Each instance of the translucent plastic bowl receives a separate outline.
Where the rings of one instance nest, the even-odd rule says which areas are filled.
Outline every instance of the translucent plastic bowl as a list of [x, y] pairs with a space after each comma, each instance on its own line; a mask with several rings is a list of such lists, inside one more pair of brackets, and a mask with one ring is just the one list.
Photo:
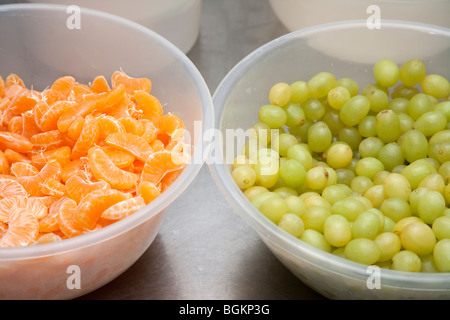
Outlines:
[[[42, 90], [58, 77], [64, 75], [73, 75], [78, 82], [87, 83], [97, 75], [111, 76], [113, 72], [120, 69], [133, 77], [149, 77], [152, 81], [152, 93], [160, 99], [165, 111], [177, 114], [184, 120], [188, 132], [206, 130], [213, 126], [213, 112], [211, 95], [200, 73], [182, 51], [163, 37], [133, 22], [108, 14], [86, 9], [81, 10], [81, 22], [79, 30], [67, 28], [67, 20], [70, 15], [66, 12], [67, 6], [26, 4], [0, 6], [0, 74], [16, 73], [21, 76], [27, 86]], [[204, 161], [204, 142], [202, 136], [192, 134], [190, 141], [193, 146], [192, 159], [178, 179], [159, 197], [136, 213], [103, 229], [60, 242], [17, 248], [0, 248], [0, 299], [71, 299], [90, 292], [104, 285], [125, 271], [144, 253], [156, 236], [164, 219], [167, 207], [192, 183]], [[81, 280], [79, 290], [75, 285]]]
[[[386, 21], [380, 30], [368, 30], [365, 21], [347, 21], [308, 28], [293, 32], [272, 41], [254, 51], [237, 64], [222, 81], [213, 95], [213, 100], [216, 117], [215, 126], [224, 138], [216, 140], [208, 162], [212, 173], [223, 194], [243, 220], [253, 228], [276, 257], [299, 279], [325, 297], [333, 299], [450, 299], [450, 277], [448, 273], [437, 274], [412, 273], [383, 269], [377, 270], [322, 251], [286, 233], [262, 215], [246, 198], [234, 182], [231, 175], [231, 162], [241, 149], [245, 141], [237, 139], [234, 143], [225, 137], [235, 130], [247, 130], [257, 121], [259, 108], [268, 103], [268, 92], [272, 85], [281, 81], [289, 83], [299, 80], [308, 80], [318, 72], [327, 71], [334, 73], [337, 78], [350, 77], [357, 81], [361, 87], [373, 82], [372, 64], [383, 58], [393, 58], [399, 65], [412, 58], [422, 58], [428, 67], [428, 73], [439, 73], [450, 78], [450, 29], [427, 25], [395, 21]], [[382, 286], [378, 289], [377, 278]]]

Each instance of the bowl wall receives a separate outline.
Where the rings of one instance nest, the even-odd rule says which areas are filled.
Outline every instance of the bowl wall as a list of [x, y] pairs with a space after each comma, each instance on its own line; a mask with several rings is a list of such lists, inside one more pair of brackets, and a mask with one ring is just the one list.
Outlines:
[[374, 274], [366, 267], [321, 251], [289, 235], [276, 226], [255, 209], [235, 184], [231, 176], [231, 165], [233, 160], [241, 151], [245, 140], [235, 138], [240, 133], [244, 132], [257, 122], [259, 108], [268, 103], [268, 94], [271, 87], [278, 82], [291, 83], [298, 80], [308, 81], [313, 75], [323, 71], [332, 72], [337, 78], [350, 77], [357, 81], [360, 88], [374, 82], [372, 68], [378, 60], [387, 58], [401, 64], [412, 58], [421, 58], [428, 67], [428, 73], [438, 73], [450, 78], [450, 29], [435, 26], [396, 21], [385, 21], [381, 29], [377, 30], [368, 29], [365, 21], [346, 21], [303, 29], [278, 38], [256, 50], [245, 58], [231, 70], [218, 87], [213, 96], [213, 100], [216, 114], [216, 125], [224, 139], [215, 143], [210, 160], [210, 169], [220, 189], [239, 215], [258, 233], [274, 255], [300, 279], [326, 297], [337, 299], [369, 299], [373, 298], [388, 299], [410, 298], [429, 299], [450, 298], [450, 277], [446, 274], [413, 274], [381, 269], [381, 289], [368, 289], [367, 281]]

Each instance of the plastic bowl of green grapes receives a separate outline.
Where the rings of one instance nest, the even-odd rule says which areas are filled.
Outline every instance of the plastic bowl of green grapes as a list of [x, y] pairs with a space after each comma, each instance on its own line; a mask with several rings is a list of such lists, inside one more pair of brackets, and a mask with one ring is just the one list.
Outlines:
[[209, 161], [212, 174], [223, 194], [245, 223], [252, 227], [275, 256], [300, 280], [325, 297], [332, 299], [450, 299], [450, 293], [450, 40], [450, 29], [436, 26], [403, 21], [383, 21], [379, 29], [370, 28], [365, 21], [347, 21], [315, 26], [290, 33], [265, 44], [240, 61], [224, 78], [213, 95], [217, 133]]

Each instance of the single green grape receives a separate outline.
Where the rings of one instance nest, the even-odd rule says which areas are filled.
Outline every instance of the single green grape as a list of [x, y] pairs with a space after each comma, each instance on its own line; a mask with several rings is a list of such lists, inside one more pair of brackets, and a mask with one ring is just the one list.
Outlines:
[[303, 215], [307, 208], [303, 201], [297, 196], [293, 195], [288, 195], [285, 199], [285, 201], [288, 207], [288, 212], [293, 213], [301, 217]]
[[446, 239], [450, 239], [450, 216], [444, 216], [444, 215], [435, 219], [432, 224], [432, 229], [435, 235], [438, 240]]
[[336, 110], [340, 110], [342, 107], [352, 96], [348, 89], [342, 86], [337, 86], [330, 90], [327, 97], [327, 100], [330, 107]]
[[342, 184], [337, 183], [337, 184], [327, 186], [322, 192], [322, 197], [326, 200], [332, 205], [337, 201], [340, 200], [347, 198], [352, 192], [352, 190], [348, 185]]
[[284, 214], [288, 213], [288, 208], [286, 203], [284, 199], [280, 196], [276, 197], [270, 197], [262, 202], [259, 207], [260, 212], [270, 220], [276, 224], [278, 224], [278, 223]]
[[284, 109], [278, 106], [274, 105], [265, 105], [260, 108], [258, 116], [259, 117], [259, 121], [266, 124], [272, 128], [280, 128], [286, 124], [287, 120], [287, 115]]
[[366, 138], [368, 137], [372, 137], [376, 136], [376, 131], [375, 127], [376, 117], [372, 115], [367, 115], [358, 125], [358, 131], [362, 137]]
[[309, 195], [303, 194], [299, 196], [302, 200], [307, 208], [315, 206], [319, 206], [327, 208], [331, 210], [331, 206], [319, 193], [312, 191], [314, 192], [305, 192], [310, 194]]
[[387, 109], [390, 109], [397, 113], [408, 113], [409, 98], [400, 97], [398, 98], [394, 98], [390, 101], [389, 106]]
[[427, 94], [423, 93], [418, 93], [415, 95], [409, 100], [407, 108], [407, 113], [415, 120], [416, 120], [423, 114], [427, 112], [432, 111], [433, 106], [431, 101]]
[[384, 143], [388, 143], [396, 141], [401, 134], [400, 123], [397, 113], [391, 110], [383, 110], [377, 114], [375, 123], [375, 127], [376, 133], [379, 139], [383, 141]]
[[400, 84], [396, 86], [395, 86], [393, 90], [391, 95], [392, 99], [400, 98], [404, 98], [409, 99], [419, 92], [418, 88], [406, 86], [404, 84]]
[[415, 253], [420, 256], [424, 256], [432, 253], [435, 245], [436, 245], [436, 239], [435, 235], [430, 227], [426, 223], [420, 222], [412, 222], [403, 227], [400, 233], [400, 238], [402, 247]]
[[390, 173], [389, 171], [385, 170], [379, 172], [374, 176], [373, 181], [375, 186], [376, 185], [383, 184], [385, 179]]
[[450, 82], [444, 77], [438, 74], [430, 74], [425, 76], [421, 82], [421, 88], [423, 92], [432, 96], [438, 99], [443, 99], [447, 98], [450, 94]]
[[390, 218], [385, 216], [384, 219], [384, 225], [383, 232], [393, 232], [395, 224], [395, 222], [391, 219]]
[[326, 111], [324, 104], [318, 99], [309, 99], [302, 104], [302, 108], [306, 117], [307, 118], [314, 121], [317, 120], [321, 119], [324, 115]]
[[429, 144], [428, 157], [436, 160], [441, 164], [442, 164], [448, 161], [450, 161], [450, 141], [447, 141], [443, 142], [439, 142], [431, 144]]
[[347, 259], [363, 264], [368, 265], [372, 265], [376, 263], [380, 259], [381, 255], [381, 251], [377, 244], [376, 244], [374, 240], [365, 238], [357, 238], [351, 240], [345, 247], [345, 255]]
[[331, 73], [327, 72], [320, 72], [311, 78], [308, 82], [310, 97], [314, 99], [317, 98], [322, 98], [327, 96], [329, 91], [336, 86], [336, 80], [335, 76]]
[[446, 205], [446, 203], [443, 195], [436, 191], [430, 190], [421, 196], [419, 200], [417, 209], [418, 211], [418, 215], [425, 223], [432, 224], [435, 219], [443, 215]]
[[298, 162], [302, 164], [305, 170], [310, 170], [308, 169], [312, 168], [313, 162], [311, 154], [303, 145], [299, 144], [294, 144], [289, 147], [286, 155], [288, 159], [294, 159], [298, 161]]
[[355, 168], [356, 175], [368, 177], [371, 181], [376, 174], [377, 173], [385, 170], [384, 164], [381, 161], [374, 157], [366, 157], [359, 160]]
[[290, 127], [299, 125], [303, 125], [306, 119], [305, 113], [301, 106], [297, 103], [291, 102], [292, 103], [287, 103], [283, 108], [285, 111], [287, 116], [286, 125], [286, 126]]
[[356, 175], [354, 171], [348, 168], [343, 168], [341, 169], [336, 169], [337, 179], [337, 183], [339, 184], [343, 184], [349, 186], [350, 186], [351, 182], [351, 181]]
[[331, 208], [331, 213], [334, 214], [340, 215], [344, 217], [351, 222], [355, 221], [359, 214], [367, 210], [366, 206], [361, 202], [352, 198], [348, 197], [344, 199], [339, 200], [334, 203]]
[[388, 96], [389, 94], [389, 88], [381, 86], [379, 83], [375, 82], [367, 85], [362, 89], [361, 93], [362, 95], [366, 95], [371, 91], [375, 89], [376, 90], [380, 90], [384, 91]]
[[391, 142], [393, 143], [388, 143], [381, 147], [376, 158], [382, 162], [385, 168], [385, 170], [390, 171], [396, 166], [404, 164], [405, 160], [402, 150], [400, 145], [395, 142]]
[[440, 131], [439, 131], [429, 138], [429, 144], [432, 144], [440, 142], [446, 142], [450, 141], [450, 130], [448, 129]]
[[438, 273], [439, 271], [435, 266], [433, 254], [430, 254], [425, 256], [419, 257], [421, 258], [422, 266], [421, 272], [428, 273]]
[[385, 179], [383, 184], [386, 197], [389, 198], [399, 198], [408, 201], [410, 196], [411, 190], [412, 190], [411, 185], [408, 180], [404, 175], [397, 173], [390, 173]]
[[291, 213], [285, 213], [281, 218], [278, 223], [278, 226], [283, 230], [295, 237], [299, 237], [304, 232], [305, 228], [304, 224], [302, 220], [298, 215]]
[[305, 182], [307, 178], [307, 174], [305, 169], [301, 163], [294, 159], [288, 159], [281, 164], [279, 173], [281, 178], [286, 184], [289, 187], [296, 189], [300, 188]]
[[344, 217], [336, 214], [331, 214], [325, 221], [323, 227], [323, 233], [325, 238], [329, 244], [335, 247], [342, 247], [346, 245], [352, 238], [352, 232], [350, 224], [348, 220]]
[[389, 96], [382, 90], [377, 89], [373, 89], [367, 93], [366, 96], [368, 99], [370, 103], [370, 110], [377, 113], [388, 108], [389, 104]]
[[299, 143], [295, 136], [288, 133], [281, 133], [274, 138], [272, 142], [272, 149], [279, 153], [279, 155], [283, 157], [287, 156], [287, 152], [290, 147]]
[[324, 229], [324, 225], [326, 220], [331, 214], [330, 210], [328, 208], [319, 206], [314, 206], [306, 209], [306, 210], [302, 215], [301, 217], [304, 223], [305, 229], [312, 229], [317, 231], [323, 233]]
[[426, 75], [427, 69], [423, 61], [419, 59], [411, 59], [403, 64], [400, 69], [399, 74], [400, 81], [407, 86], [412, 87], [420, 83]]
[[333, 135], [337, 135], [341, 129], [345, 127], [345, 126], [340, 119], [339, 115], [339, 111], [329, 108], [326, 112], [322, 118], [322, 122], [323, 120], [328, 126]]
[[450, 272], [450, 239], [442, 239], [436, 243], [433, 253], [434, 262], [437, 269], [441, 272]]
[[350, 78], [341, 78], [336, 81], [336, 87], [343, 87], [347, 89], [352, 97], [358, 94], [359, 90], [359, 86], [357, 82], [354, 80]]
[[327, 252], [331, 252], [331, 245], [328, 243], [323, 234], [315, 230], [311, 229], [306, 229], [299, 238], [301, 240], [323, 251]]
[[286, 186], [279, 186], [281, 187], [273, 188], [273, 192], [279, 193], [284, 199], [291, 195], [298, 196], [298, 191], [297, 193], [296, 189]]
[[450, 100], [445, 101], [441, 102], [440, 102], [433, 106], [433, 111], [437, 111], [442, 112], [445, 116], [446, 114], [447, 122], [450, 122]]
[[400, 130], [402, 134], [408, 131], [408, 130], [412, 130], [414, 125], [414, 120], [409, 114], [400, 112], [401, 113], [397, 113], [399, 120], [400, 126]]
[[271, 104], [278, 106], [283, 106], [289, 102], [291, 98], [291, 88], [288, 84], [283, 82], [279, 82], [272, 86], [269, 92], [269, 100]]
[[308, 84], [304, 81], [297, 81], [295, 82], [294, 82], [290, 85], [291, 89], [291, 101], [295, 103], [300, 104], [304, 102], [308, 99], [309, 95], [309, 89]]
[[418, 159], [406, 166], [401, 173], [409, 182], [412, 189], [416, 189], [422, 180], [429, 175], [437, 172], [433, 165], [432, 165], [427, 161], [423, 159]]
[[270, 126], [265, 123], [259, 122], [253, 125], [249, 130], [249, 137], [251, 140], [255, 140], [259, 143], [257, 144], [264, 146], [268, 146], [271, 141], [272, 134]]
[[268, 199], [276, 197], [281, 198], [281, 195], [277, 193], [269, 191], [270, 192], [261, 192], [255, 195], [251, 198], [251, 202], [254, 207], [259, 210], [260, 207], [262, 203]]
[[382, 59], [377, 62], [374, 66], [373, 71], [373, 75], [378, 84], [384, 87], [389, 87], [394, 86], [398, 82], [399, 78], [399, 72], [400, 74], [399, 68], [397, 64], [391, 60], [387, 59]]
[[381, 222], [379, 216], [373, 212], [368, 210], [361, 213], [356, 219], [353, 223], [351, 229], [353, 239], [358, 238], [364, 238], [373, 239], [379, 234]]
[[398, 198], [386, 198], [382, 203], [380, 207], [380, 209], [383, 213], [386, 216], [390, 218], [396, 222], [404, 218], [408, 217], [412, 215], [412, 212], [408, 202], [406, 200]]
[[386, 199], [384, 191], [384, 187], [381, 183], [381, 185], [374, 185], [367, 189], [364, 194], [364, 197], [370, 200], [374, 208], [376, 208], [380, 207], [384, 200]]
[[422, 132], [426, 137], [429, 137], [440, 131], [446, 129], [447, 125], [447, 119], [445, 114], [439, 111], [430, 111], [421, 115], [413, 124], [413, 128], [418, 130]]
[[339, 131], [338, 136], [338, 140], [345, 143], [350, 146], [351, 149], [355, 151], [358, 150], [359, 144], [361, 143], [362, 139], [361, 135], [359, 133], [357, 128], [355, 127], [350, 127], [346, 126]]
[[364, 139], [363, 139], [359, 145], [358, 148], [359, 153], [362, 158], [369, 157], [376, 158], [378, 155], [381, 149], [385, 144], [377, 137], [368, 137]]
[[381, 251], [381, 256], [380, 254], [379, 262], [390, 261], [396, 253], [397, 254], [401, 249], [401, 243], [400, 239], [396, 233], [390, 232], [383, 232], [376, 236], [374, 240], [376, 244], [377, 244]]
[[313, 152], [322, 152], [326, 151], [331, 144], [333, 138], [330, 130], [327, 124], [323, 121], [319, 121], [313, 124], [308, 130], [307, 138], [308, 136], [308, 145]]
[[410, 130], [405, 133], [401, 141], [401, 148], [406, 160], [410, 163], [414, 162], [414, 161], [422, 158], [426, 158], [428, 153], [428, 142], [427, 138], [421, 131], [417, 130]]
[[326, 161], [329, 166], [335, 169], [339, 168], [343, 168], [349, 165], [353, 157], [353, 152], [349, 145], [342, 143], [332, 145], [327, 151], [326, 154]]
[[421, 260], [419, 256], [413, 252], [409, 250], [402, 250], [395, 254], [392, 259], [391, 269], [400, 271], [415, 272], [421, 272], [422, 268], [422, 264]]
[[236, 168], [232, 171], [232, 176], [235, 182], [239, 188], [244, 190], [254, 185], [256, 181], [256, 174], [254, 170], [251, 166], [245, 165], [243, 165]]
[[309, 189], [316, 190], [321, 192], [323, 189], [329, 185], [330, 174], [329, 173], [324, 167], [320, 166], [316, 167], [314, 167], [310, 169], [306, 172], [306, 179], [305, 184]]
[[352, 179], [350, 187], [353, 191], [360, 194], [364, 194], [367, 190], [373, 186], [373, 180], [365, 176], [356, 176]]
[[255, 185], [251, 187], [246, 189], [244, 192], [244, 194], [249, 201], [251, 202], [253, 199], [255, 197], [260, 194], [265, 193], [270, 191], [266, 188], [262, 186], [259, 186]]
[[367, 115], [370, 110], [370, 101], [367, 96], [361, 95], [356, 95], [350, 99], [341, 107], [339, 115], [341, 120], [345, 125], [350, 126], [354, 126], [360, 123], [362, 119], [364, 119]]
[[426, 188], [429, 190], [436, 191], [442, 194], [444, 193], [445, 187], [446, 186], [444, 178], [441, 174], [437, 173], [434, 173], [427, 176], [419, 183], [418, 188]]
[[447, 162], [442, 163], [439, 168], [438, 170], [439, 174], [443, 177], [445, 184], [449, 184], [450, 182], [450, 161], [445, 161]]
[[256, 180], [258, 184], [267, 188], [271, 188], [278, 182], [279, 176], [279, 159], [272, 156], [259, 156], [257, 163], [254, 168], [256, 175]]

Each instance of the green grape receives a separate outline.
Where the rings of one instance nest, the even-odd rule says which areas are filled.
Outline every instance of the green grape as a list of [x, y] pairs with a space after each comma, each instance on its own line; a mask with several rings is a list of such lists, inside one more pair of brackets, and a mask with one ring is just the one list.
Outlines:
[[422, 267], [421, 272], [428, 273], [438, 273], [439, 271], [435, 266], [433, 254], [431, 254], [421, 257]]
[[323, 227], [323, 234], [325, 238], [329, 244], [335, 247], [342, 247], [346, 245], [352, 238], [352, 233], [350, 224], [348, 220], [344, 217], [336, 214], [331, 214], [325, 221]]
[[434, 263], [437, 269], [441, 272], [450, 272], [450, 239], [442, 239], [436, 243], [433, 253]]
[[361, 94], [362, 95], [367, 95], [370, 91], [375, 90], [379, 90], [384, 91], [388, 96], [389, 94], [389, 89], [387, 88], [382, 86], [376, 82], [367, 85], [362, 89]]
[[319, 194], [313, 191], [314, 192], [309, 192], [309, 196], [308, 194], [303, 194], [299, 196], [302, 200], [307, 208], [315, 206], [319, 206], [327, 208], [331, 210], [331, 205]]
[[399, 77], [401, 82], [405, 85], [410, 87], [414, 86], [422, 81], [426, 74], [427, 70], [426, 66], [421, 60], [417, 59], [411, 59], [402, 65], [399, 72]]
[[299, 104], [291, 102], [292, 103], [287, 103], [283, 108], [285, 111], [287, 116], [286, 125], [286, 126], [290, 127], [304, 124], [306, 118], [305, 113]]
[[257, 141], [259, 145], [266, 146], [268, 146], [271, 141], [272, 134], [270, 126], [264, 123], [260, 122], [255, 124], [250, 128], [249, 133], [249, 138]]
[[445, 161], [447, 162], [442, 163], [439, 168], [439, 174], [443, 177], [445, 184], [449, 184], [450, 182], [450, 161]]
[[419, 93], [415, 95], [409, 100], [407, 111], [407, 113], [415, 120], [416, 120], [423, 114], [432, 110], [433, 107], [430, 99], [427, 94], [421, 93]]
[[350, 186], [351, 182], [351, 181], [356, 175], [354, 171], [350, 169], [346, 168], [342, 168], [344, 169], [336, 169], [337, 179], [337, 184], [343, 184], [349, 186]]
[[355, 168], [356, 175], [368, 177], [371, 181], [376, 174], [377, 173], [385, 170], [383, 163], [381, 161], [374, 157], [366, 157], [359, 160]]
[[307, 118], [304, 123], [305, 124], [289, 127], [289, 133], [295, 136], [300, 140], [298, 141], [307, 142], [307, 135], [309, 128], [315, 123]]
[[321, 166], [317, 166], [319, 167], [314, 167], [310, 169], [306, 172], [306, 178], [305, 185], [310, 189], [318, 191], [322, 191], [326, 186], [328, 186], [330, 176], [329, 171], [325, 170], [327, 169]]
[[384, 87], [389, 87], [394, 86], [398, 82], [399, 78], [399, 69], [398, 65], [394, 62], [390, 60], [386, 59], [382, 59], [377, 62], [374, 66], [373, 71], [373, 75], [378, 84]]
[[419, 159], [406, 166], [401, 173], [408, 181], [413, 189], [416, 189], [421, 181], [427, 176], [437, 172], [435, 168], [427, 161], [423, 159]]
[[345, 255], [347, 259], [363, 264], [367, 265], [371, 265], [376, 263], [380, 259], [381, 255], [381, 251], [377, 244], [376, 244], [374, 240], [369, 239], [365, 238], [357, 238], [351, 240], [345, 247]]
[[302, 104], [302, 108], [306, 117], [307, 118], [311, 120], [317, 120], [321, 119], [324, 115], [326, 110], [324, 104], [318, 99], [308, 99], [307, 101]]
[[287, 156], [287, 152], [290, 147], [299, 143], [295, 136], [288, 133], [281, 133], [274, 138], [272, 142], [272, 149], [279, 153], [279, 155], [284, 157]]
[[279, 160], [271, 156], [259, 156], [258, 160], [254, 167], [256, 175], [256, 180], [258, 184], [267, 188], [271, 188], [278, 182], [279, 176]]
[[308, 145], [313, 152], [322, 152], [326, 151], [331, 144], [332, 140], [332, 134], [329, 128], [326, 123], [322, 121], [319, 121], [313, 124], [308, 130], [307, 138], [308, 136]]
[[400, 97], [398, 98], [394, 98], [390, 101], [389, 106], [387, 109], [390, 109], [397, 113], [408, 113], [409, 98]]
[[328, 179], [327, 186], [334, 185], [337, 183], [337, 175], [336, 171], [332, 168], [328, 166], [324, 167], [327, 172], [328, 176]]
[[339, 168], [343, 168], [349, 165], [353, 157], [353, 152], [351, 148], [346, 144], [340, 143], [332, 145], [327, 151], [326, 154], [326, 161], [329, 166], [335, 169]]
[[377, 159], [381, 161], [383, 164], [385, 168], [385, 170], [390, 171], [396, 166], [404, 164], [405, 159], [402, 151], [400, 145], [399, 145], [395, 142], [391, 143], [388, 143], [383, 146], [379, 151], [377, 157]]
[[262, 202], [259, 207], [260, 212], [270, 220], [276, 224], [279, 222], [281, 218], [284, 214], [288, 213], [288, 208], [286, 203], [284, 199], [280, 196], [275, 196], [277, 197], [270, 197]]
[[422, 268], [422, 264], [421, 260], [419, 256], [413, 252], [408, 250], [402, 250], [395, 254], [392, 259], [391, 269], [400, 271], [415, 272], [421, 272]]
[[379, 112], [376, 117], [375, 128], [377, 135], [384, 143], [388, 143], [396, 141], [401, 134], [400, 123], [397, 113], [391, 110], [384, 110]]
[[343, 123], [348, 126], [354, 126], [360, 123], [362, 119], [364, 119], [370, 110], [370, 101], [366, 96], [362, 95], [356, 95], [347, 101], [342, 107], [339, 112], [340, 118]]
[[430, 74], [425, 76], [421, 82], [421, 88], [423, 92], [432, 96], [438, 99], [443, 99], [447, 98], [450, 94], [450, 83], [447, 79], [440, 75], [436, 74]]
[[348, 186], [344, 184], [340, 184], [338, 183], [336, 184], [327, 186], [322, 192], [322, 196], [326, 201], [332, 205], [339, 200], [345, 199], [347, 197], [352, 193], [352, 189]]
[[433, 221], [432, 225], [432, 229], [435, 235], [438, 240], [446, 239], [450, 239], [450, 216], [440, 216]]
[[278, 106], [283, 106], [289, 102], [291, 98], [291, 87], [286, 83], [280, 82], [272, 86], [269, 92], [269, 100], [271, 104]]
[[260, 108], [258, 116], [259, 117], [259, 121], [266, 124], [270, 126], [270, 128], [280, 128], [285, 125], [287, 120], [287, 116], [285, 110], [282, 108], [278, 106], [274, 105], [265, 105]]
[[306, 229], [299, 238], [301, 240], [323, 251], [327, 252], [331, 252], [331, 247], [330, 245], [325, 238], [323, 234], [315, 230], [311, 229]]
[[[280, 158], [280, 157], [279, 153], [275, 150], [271, 148], [266, 148], [262, 147], [257, 150], [257, 159], [259, 159], [263, 157], [271, 157], [275, 159], [275, 160], [279, 160]], [[262, 160], [266, 160], [268, 159], [264, 159]]]
[[368, 115], [363, 119], [361, 121], [358, 125], [358, 131], [362, 137], [373, 137], [376, 135], [375, 122], [376, 117], [372, 115]]
[[386, 218], [383, 213], [379, 209], [374, 207], [367, 210], [373, 213], [378, 217], [380, 222], [379, 227], [378, 233], [382, 233], [384, 231], [385, 225], [385, 218]]
[[367, 189], [364, 194], [364, 197], [370, 200], [372, 204], [373, 207], [376, 208], [380, 207], [384, 200], [385, 200], [384, 187], [383, 185], [373, 185], [373, 186]]
[[394, 173], [402, 173], [403, 171], [406, 167], [406, 166], [404, 163], [403, 165], [399, 165], [393, 168], [391, 172]]
[[450, 161], [450, 141], [446, 142], [439, 142], [431, 144], [429, 144], [428, 155], [431, 158], [437, 160], [440, 164], [444, 163], [448, 161]]
[[278, 223], [278, 226], [283, 230], [295, 237], [299, 237], [303, 233], [305, 228], [302, 220], [299, 216], [292, 213], [285, 213], [281, 218]]
[[410, 198], [409, 200], [412, 213], [412, 214], [417, 215], [418, 213], [418, 204], [420, 199], [426, 192], [430, 191], [429, 189], [422, 187], [418, 187], [411, 191]]
[[275, 192], [279, 194], [284, 198], [286, 198], [291, 195], [298, 196], [298, 192], [293, 188], [286, 186], [280, 186], [282, 187], [278, 187], [274, 189], [273, 188], [273, 192]]
[[373, 186], [373, 181], [369, 178], [365, 176], [357, 176], [352, 179], [351, 184], [350, 186], [353, 191], [358, 193], [360, 194], [364, 194], [369, 188]]
[[348, 144], [352, 150], [358, 150], [359, 144], [361, 143], [362, 139], [362, 138], [358, 131], [356, 127], [345, 127], [340, 130], [338, 134], [338, 138], [339, 140]]
[[257, 194], [252, 197], [251, 202], [254, 207], [259, 210], [260, 207], [263, 202], [269, 199], [275, 198], [276, 197], [281, 198], [281, 197], [278, 193], [272, 192], [268, 191], [270, 192], [262, 192]]
[[394, 227], [395, 225], [395, 221], [394, 221], [388, 217], [385, 216], [384, 219], [384, 225], [383, 232], [393, 232]]
[[376, 236], [374, 240], [380, 249], [381, 253], [380, 257], [378, 261], [383, 262], [390, 261], [396, 253], [397, 254], [401, 249], [401, 244], [400, 239], [396, 233], [390, 232], [383, 232]]
[[412, 130], [414, 125], [414, 120], [412, 117], [405, 113], [397, 113], [398, 115], [399, 120], [400, 124], [400, 129], [401, 133], [404, 133], [409, 130]]
[[295, 82], [294, 82], [290, 85], [291, 89], [291, 101], [295, 103], [300, 104], [304, 102], [308, 99], [309, 95], [309, 91], [308, 84], [304, 81], [297, 81]]
[[289, 159], [280, 164], [280, 171], [279, 173], [281, 178], [287, 185], [289, 187], [296, 189], [300, 188], [305, 183], [307, 176], [305, 169], [301, 163], [294, 159]]
[[433, 106], [433, 111], [437, 111], [441, 112], [446, 115], [447, 121], [448, 122], [450, 122], [450, 101], [448, 100], [446, 101], [440, 102]]
[[285, 201], [288, 207], [288, 212], [293, 213], [301, 217], [303, 215], [307, 208], [303, 201], [297, 196], [293, 195], [288, 195], [285, 199]]
[[419, 92], [419, 90], [418, 89], [414, 87], [410, 87], [403, 85], [405, 84], [400, 84], [393, 88], [393, 90], [391, 96], [393, 99], [400, 98], [404, 98], [409, 99]]
[[412, 189], [410, 184], [408, 180], [404, 175], [397, 173], [390, 173], [385, 179], [383, 184], [385, 192], [386, 198], [399, 198], [408, 201]]
[[377, 137], [368, 137], [361, 141], [358, 148], [359, 153], [362, 158], [369, 157], [371, 157], [376, 158], [378, 155], [381, 149], [385, 144]]
[[329, 91], [336, 86], [336, 79], [334, 75], [328, 72], [320, 72], [314, 76], [308, 81], [308, 85], [310, 92], [310, 96], [312, 99], [326, 97]]
[[375, 185], [383, 184], [385, 179], [390, 173], [389, 171], [384, 170], [379, 172], [374, 176], [373, 180], [374, 184]]
[[295, 145], [290, 146], [287, 151], [287, 158], [290, 159], [294, 159], [298, 161], [303, 166], [305, 170], [310, 170], [308, 169], [312, 168], [313, 162], [311, 154], [303, 145], [299, 144], [295, 144]]
[[322, 119], [328, 126], [333, 135], [338, 135], [339, 131], [343, 128], [345, 127], [345, 126], [340, 119], [338, 110], [329, 109], [325, 114]]
[[430, 111], [421, 115], [414, 123], [413, 127], [418, 130], [422, 132], [427, 138], [442, 130], [446, 129], [447, 123], [447, 118], [442, 112], [438, 111]]
[[325, 222], [330, 215], [331, 217], [331, 213], [329, 209], [325, 207], [315, 206], [306, 209], [304, 213], [301, 217], [304, 223], [305, 229], [312, 229], [317, 231], [323, 233], [324, 229], [324, 226]]
[[340, 86], [337, 86], [329, 91], [327, 98], [328, 103], [331, 108], [338, 110], [340, 110], [342, 107], [352, 96], [348, 89], [344, 87]]
[[403, 248], [411, 251], [415, 253], [420, 256], [424, 256], [432, 253], [435, 245], [436, 245], [436, 238], [432, 230], [426, 223], [420, 222], [415, 221], [410, 223], [403, 227], [400, 233], [400, 240]]
[[382, 203], [380, 207], [381, 212], [386, 216], [390, 218], [394, 221], [397, 222], [404, 218], [411, 216], [412, 212], [408, 202], [406, 200], [398, 198], [386, 198]]
[[417, 160], [422, 158], [426, 158], [428, 153], [428, 141], [425, 135], [421, 131], [417, 130], [410, 130], [405, 133], [401, 141], [401, 148], [406, 160], [411, 163]]
[[418, 188], [426, 188], [429, 190], [436, 191], [442, 194], [444, 193], [445, 186], [445, 182], [444, 178], [441, 174], [437, 173], [434, 173], [427, 176], [419, 183]]
[[352, 97], [358, 94], [359, 90], [359, 86], [356, 81], [350, 78], [341, 78], [336, 81], [336, 86], [339, 87], [343, 87], [347, 89]]
[[446, 205], [446, 203], [443, 195], [436, 191], [430, 190], [423, 194], [420, 198], [418, 202], [417, 212], [419, 217], [427, 224], [432, 224], [435, 219], [443, 215]]
[[450, 130], [448, 129], [440, 131], [439, 131], [429, 138], [429, 144], [432, 144], [442, 142], [446, 142], [450, 141]]
[[244, 166], [242, 165], [253, 167], [253, 163], [254, 164], [247, 156], [243, 155], [238, 155], [233, 161], [232, 168], [233, 170], [240, 166]]
[[251, 202], [257, 195], [268, 192], [270, 191], [266, 188], [262, 186], [256, 186], [256, 185], [249, 188], [247, 188], [244, 192], [245, 197]]
[[366, 206], [361, 202], [355, 199], [349, 197], [344, 199], [336, 201], [331, 208], [331, 213], [340, 215], [344, 217], [351, 222], [355, 221], [359, 214], [367, 210]]
[[372, 204], [369, 199], [365, 198], [363, 195], [352, 192], [352, 194], [347, 198], [352, 199], [359, 201], [361, 203], [362, 203], [366, 210], [373, 209], [373, 208]]
[[254, 185], [256, 181], [256, 174], [254, 170], [251, 166], [245, 165], [243, 165], [236, 168], [232, 171], [232, 175], [233, 179], [239, 188], [244, 190]]
[[358, 238], [364, 238], [373, 239], [379, 234], [381, 223], [379, 216], [371, 211], [365, 211], [360, 214], [353, 223], [351, 229], [353, 239]]
[[389, 104], [389, 96], [383, 90], [375, 89], [371, 89], [366, 95], [370, 103], [370, 110], [377, 113], [388, 108]]
[[346, 259], [345, 254], [345, 247], [340, 247], [335, 249], [331, 252], [331, 253], [336, 256], [340, 257], [344, 259]]

